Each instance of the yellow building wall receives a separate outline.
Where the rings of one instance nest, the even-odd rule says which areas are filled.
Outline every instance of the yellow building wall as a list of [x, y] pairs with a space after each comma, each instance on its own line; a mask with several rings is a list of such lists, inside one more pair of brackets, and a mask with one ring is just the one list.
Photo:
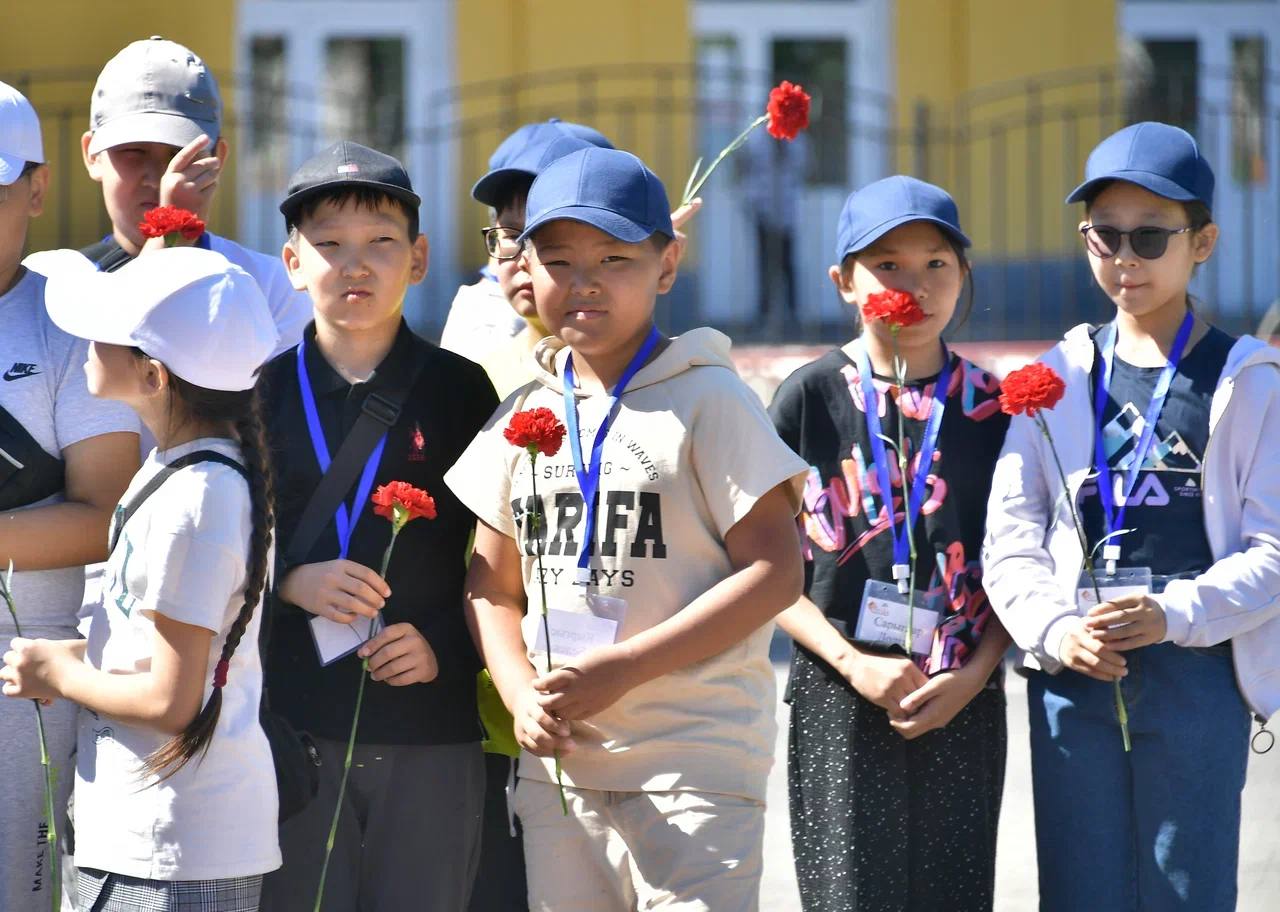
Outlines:
[[616, 145], [638, 155], [663, 179], [674, 206], [690, 169], [694, 119], [693, 41], [690, 30], [688, 0], [491, 0], [483, 3], [461, 2], [456, 5], [458, 108], [460, 123], [459, 191], [463, 238], [474, 239], [463, 259], [480, 266], [484, 258], [478, 230], [486, 221], [486, 212], [468, 195], [472, 183], [485, 173], [488, 157], [505, 136], [524, 123], [553, 117], [589, 124], [604, 133]]
[[[1096, 141], [1119, 126], [1122, 112], [1116, 78], [1118, 51], [1116, 0], [898, 0], [896, 7], [896, 59], [897, 115], [903, 141], [898, 144], [896, 167], [940, 184], [955, 196], [979, 257], [990, 247], [1013, 256], [1076, 251], [1078, 211], [1061, 203], [1083, 170], [1084, 159]], [[929, 110], [924, 152], [915, 139], [921, 103]]]
[[171, 0], [129, 0], [125, 2], [93, 3], [82, 0], [14, 0], [6, 5], [4, 27], [0, 29], [0, 79], [18, 87], [32, 102], [41, 118], [45, 152], [51, 168], [51, 191], [44, 215], [32, 223], [28, 241], [29, 251], [59, 246], [79, 247], [94, 242], [110, 230], [98, 184], [89, 179], [82, 162], [79, 140], [89, 125], [89, 101], [98, 72], [109, 58], [131, 41], [158, 34], [184, 44], [201, 56], [218, 78], [224, 101], [224, 133], [232, 146], [229, 167], [223, 172], [210, 221], [211, 230], [233, 235], [235, 226], [235, 139], [233, 97], [235, 0], [214, 0], [202, 3], [176, 3]]

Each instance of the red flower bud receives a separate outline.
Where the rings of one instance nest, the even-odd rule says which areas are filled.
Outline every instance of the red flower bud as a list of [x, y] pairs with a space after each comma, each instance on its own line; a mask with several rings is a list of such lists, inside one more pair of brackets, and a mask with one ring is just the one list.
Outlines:
[[882, 321], [894, 329], [899, 329], [919, 323], [926, 319], [926, 315], [920, 307], [915, 298], [909, 293], [897, 290], [887, 290], [870, 294], [862, 308], [862, 316], [865, 321]]
[[771, 90], [766, 110], [769, 118], [767, 129], [770, 135], [777, 139], [792, 140], [809, 125], [810, 97], [801, 86], [784, 81]]
[[1051, 409], [1062, 399], [1065, 392], [1065, 382], [1053, 369], [1044, 364], [1037, 362], [1011, 372], [1001, 383], [1000, 405], [1003, 412], [1010, 415], [1024, 414], [1033, 418], [1040, 409]]
[[515, 412], [503, 433], [506, 440], [513, 445], [527, 450], [532, 454], [554, 456], [561, 446], [566, 430], [564, 426], [550, 409], [543, 407]]

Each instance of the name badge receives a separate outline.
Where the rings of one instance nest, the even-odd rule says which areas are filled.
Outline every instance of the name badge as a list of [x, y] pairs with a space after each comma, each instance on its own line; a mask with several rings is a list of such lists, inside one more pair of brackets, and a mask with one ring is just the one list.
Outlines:
[[571, 660], [593, 649], [614, 644], [628, 605], [623, 599], [591, 593], [586, 593], [583, 600], [586, 611], [578, 612], [549, 608], [546, 625], [538, 616], [535, 650], [547, 653], [547, 628], [550, 627], [551, 655], [563, 661]]
[[1095, 568], [1097, 580], [1097, 593], [1092, 579], [1087, 571], [1082, 571], [1078, 581], [1077, 594], [1077, 603], [1080, 614], [1085, 615], [1098, 605], [1098, 595], [1104, 603], [1124, 596], [1149, 594], [1151, 590], [1152, 574], [1150, 567], [1127, 567], [1117, 569], [1112, 573], [1107, 573]]
[[321, 616], [313, 616], [310, 620], [309, 624], [321, 666], [326, 666], [352, 653], [383, 630], [385, 626], [381, 612], [371, 621], [363, 616], [348, 624], [342, 624]]
[[855, 632], [854, 640], [878, 646], [897, 646], [905, 648], [909, 613], [911, 618], [912, 640], [911, 652], [918, 655], [928, 655], [932, 649], [934, 634], [939, 618], [935, 598], [916, 590], [914, 609], [909, 612], [906, 595], [899, 593], [896, 584], [869, 580], [865, 586]]

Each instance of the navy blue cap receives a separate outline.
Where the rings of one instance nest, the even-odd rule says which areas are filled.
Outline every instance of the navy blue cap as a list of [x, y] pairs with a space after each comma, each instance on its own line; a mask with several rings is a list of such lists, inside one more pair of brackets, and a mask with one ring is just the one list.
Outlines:
[[1213, 171], [1201, 154], [1194, 138], [1183, 129], [1159, 122], [1142, 122], [1124, 128], [1101, 141], [1089, 155], [1085, 169], [1085, 180], [1065, 199], [1068, 204], [1086, 200], [1100, 183], [1119, 179], [1133, 183], [1159, 196], [1178, 201], [1199, 201], [1211, 209], [1215, 182]]
[[961, 229], [957, 206], [951, 196], [939, 187], [909, 176], [895, 175], [874, 182], [852, 193], [846, 200], [839, 217], [837, 232], [836, 261], [841, 262], [848, 255], [866, 248], [894, 229], [909, 222], [922, 221], [932, 222], [966, 248], [972, 244]]
[[305, 198], [316, 193], [348, 186], [378, 190], [404, 202], [416, 210], [421, 205], [421, 199], [413, 190], [408, 174], [396, 158], [351, 141], [339, 141], [302, 164], [294, 173], [289, 182], [285, 199], [279, 204], [279, 210], [290, 221]]
[[548, 165], [533, 182], [526, 205], [527, 221], [521, 240], [525, 240], [539, 227], [554, 220], [571, 220], [590, 225], [624, 242], [638, 243], [656, 232], [675, 238], [667, 196], [661, 180], [635, 155], [623, 151], [590, 146], [562, 157]]
[[518, 180], [532, 180], [555, 157], [548, 157], [548, 152], [553, 146], [563, 155], [589, 145], [610, 149], [615, 148], [604, 135], [590, 127], [553, 118], [548, 121], [528, 124], [519, 128], [501, 143], [490, 158], [488, 164], [489, 171], [475, 183], [471, 192], [474, 199], [487, 205], [496, 206], [512, 182]]

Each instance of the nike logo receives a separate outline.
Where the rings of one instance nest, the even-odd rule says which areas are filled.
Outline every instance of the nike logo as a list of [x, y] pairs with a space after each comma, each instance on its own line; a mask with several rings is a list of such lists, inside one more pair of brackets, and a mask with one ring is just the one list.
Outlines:
[[11, 381], [34, 375], [41, 373], [36, 364], [31, 363], [15, 362], [12, 367], [4, 373], [3, 378], [6, 381]]

